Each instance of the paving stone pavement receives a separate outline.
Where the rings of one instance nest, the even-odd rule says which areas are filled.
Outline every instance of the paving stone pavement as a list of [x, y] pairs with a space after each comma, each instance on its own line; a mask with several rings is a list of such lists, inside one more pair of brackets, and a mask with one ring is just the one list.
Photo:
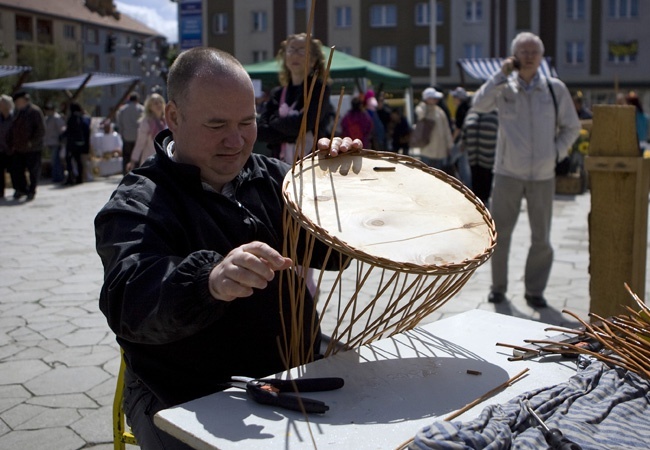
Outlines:
[[[35, 200], [28, 203], [5, 199], [0, 205], [0, 449], [112, 449], [111, 409], [119, 360], [118, 347], [98, 307], [98, 295], [102, 282], [102, 267], [94, 248], [93, 219], [119, 181], [118, 176], [66, 188], [45, 184], [40, 187]], [[529, 240], [527, 216], [522, 212], [515, 232], [511, 258], [509, 303], [495, 306], [487, 302], [490, 279], [489, 262], [480, 268], [456, 297], [425, 320], [430, 321], [478, 308], [555, 324], [573, 324], [560, 311], [565, 307], [585, 318], [589, 308], [588, 245], [587, 218], [591, 198], [588, 194], [572, 197], [557, 197], [554, 204], [553, 241], [555, 249], [555, 262], [546, 294], [551, 307], [537, 311], [528, 307], [523, 298], [523, 267]]]

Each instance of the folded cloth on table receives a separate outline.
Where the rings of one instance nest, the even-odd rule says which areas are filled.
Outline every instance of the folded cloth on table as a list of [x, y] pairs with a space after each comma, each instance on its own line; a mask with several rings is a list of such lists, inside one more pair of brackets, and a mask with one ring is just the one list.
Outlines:
[[539, 425], [525, 409], [523, 402], [529, 400], [531, 406], [550, 428], [557, 428], [568, 438], [585, 449], [648, 449], [650, 437], [650, 382], [636, 374], [619, 368], [611, 368], [600, 361], [594, 361], [564, 383], [527, 392], [501, 405], [492, 405], [485, 408], [477, 419], [467, 422], [435, 422], [419, 431], [408, 449], [443, 449], [447, 450], [476, 449], [504, 450], [509, 449], [535, 449], [548, 448]]

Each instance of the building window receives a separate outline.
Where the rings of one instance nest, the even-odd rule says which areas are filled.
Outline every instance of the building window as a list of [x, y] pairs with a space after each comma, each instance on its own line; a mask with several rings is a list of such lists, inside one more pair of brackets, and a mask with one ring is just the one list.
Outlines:
[[387, 67], [393, 68], [397, 66], [397, 46], [377, 46], [371, 48], [371, 62]]
[[265, 50], [256, 50], [254, 51], [253, 52], [253, 62], [255, 63], [267, 60], [267, 51]]
[[566, 44], [566, 63], [570, 65], [579, 65], [584, 63], [585, 59], [584, 42], [580, 41], [568, 41]]
[[483, 20], [483, 2], [480, 0], [472, 0], [466, 1], [465, 10], [465, 22], [479, 22]]
[[69, 24], [65, 24], [63, 30], [64, 37], [67, 39], [75, 40], [76, 35], [74, 26]]
[[416, 45], [415, 48], [415, 68], [424, 68], [429, 67], [430, 56], [429, 47], [428, 45]]
[[370, 23], [371, 27], [393, 27], [397, 25], [397, 9], [396, 5], [373, 5], [370, 10]]
[[472, 59], [473, 58], [483, 58], [482, 44], [478, 43], [469, 43], [464, 45], [464, 57]]
[[609, 0], [608, 9], [608, 14], [610, 18], [620, 19], [625, 18], [638, 18], [638, 0]]
[[335, 7], [335, 28], [350, 28], [352, 25], [352, 16], [351, 7], [347, 6], [341, 7]]
[[436, 47], [436, 68], [440, 68], [444, 67], [445, 57], [445, 50], [444, 45], [440, 44], [439, 43]]
[[228, 17], [227, 13], [218, 13], [214, 14], [212, 24], [212, 31], [214, 35], [226, 34], [228, 31]]
[[566, 7], [567, 5], [567, 19], [572, 20], [584, 20], [585, 16], [585, 0], [567, 0]]
[[125, 73], [130, 74], [131, 72], [131, 59], [129, 58], [123, 58], [121, 61], [121, 73]]
[[108, 71], [114, 73], [116, 70], [116, 65], [115, 58], [114, 56], [110, 56], [108, 59]]
[[415, 12], [415, 26], [428, 26], [430, 22], [429, 13], [429, 3], [426, 2], [416, 3]]
[[32, 41], [33, 37], [32, 18], [28, 16], [16, 15], [15, 18], [15, 26], [16, 40], [23, 41]]
[[40, 44], [53, 44], [53, 24], [51, 20], [37, 19], [37, 42]]
[[98, 44], [99, 42], [99, 34], [97, 29], [93, 28], [89, 28], [87, 29], [86, 30], [86, 43], [91, 44]]
[[98, 54], [90, 53], [86, 55], [85, 62], [85, 70], [90, 71], [99, 71], [100, 69], [100, 59]]
[[[429, 2], [421, 2], [416, 4], [415, 15], [415, 22], [416, 26], [429, 26], [430, 22], [429, 6]], [[440, 26], [443, 24], [444, 14], [444, 6], [443, 2], [436, 2], [436, 25]]]
[[252, 11], [252, 20], [253, 32], [265, 32], [267, 29], [267, 13], [264, 11]]

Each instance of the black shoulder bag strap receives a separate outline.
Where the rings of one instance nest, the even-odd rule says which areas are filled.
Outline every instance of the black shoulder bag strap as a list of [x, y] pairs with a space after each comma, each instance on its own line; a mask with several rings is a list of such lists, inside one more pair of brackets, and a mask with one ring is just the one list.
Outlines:
[[[554, 106], [555, 116], [555, 126], [554, 131], [556, 136], [557, 136], [558, 124], [558, 106], [557, 99], [556, 97], [549, 78], [547, 77], [546, 76], [546, 80], [549, 91], [551, 95]], [[559, 159], [559, 155], [560, 154], [556, 155], [556, 163], [557, 163]]]

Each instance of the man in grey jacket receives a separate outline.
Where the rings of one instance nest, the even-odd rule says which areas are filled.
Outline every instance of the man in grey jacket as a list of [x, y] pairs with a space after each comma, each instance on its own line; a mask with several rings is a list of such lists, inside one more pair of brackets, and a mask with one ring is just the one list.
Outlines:
[[559, 79], [545, 77], [539, 69], [544, 53], [544, 45], [539, 37], [529, 32], [521, 32], [513, 40], [511, 46], [512, 56], [504, 60], [501, 70], [484, 83], [474, 97], [473, 105], [476, 112], [488, 112], [498, 108], [499, 122], [491, 206], [491, 212], [495, 221], [498, 237], [496, 249], [492, 257], [492, 285], [488, 300], [493, 303], [500, 303], [506, 300], [508, 277], [508, 258], [512, 233], [518, 218], [522, 199], [526, 199], [531, 232], [531, 243], [525, 267], [525, 297], [528, 304], [536, 308], [546, 307], [547, 303], [543, 295], [550, 274], [553, 258], [553, 250], [550, 239], [553, 200], [555, 189], [555, 164], [568, 156], [568, 150], [577, 137], [581, 126], [567, 88]]
[[129, 97], [128, 102], [118, 109], [116, 121], [118, 129], [123, 141], [122, 153], [123, 161], [123, 174], [126, 174], [126, 165], [130, 160], [136, 141], [140, 119], [144, 113], [144, 106], [139, 103], [139, 96], [136, 92], [132, 92]]

